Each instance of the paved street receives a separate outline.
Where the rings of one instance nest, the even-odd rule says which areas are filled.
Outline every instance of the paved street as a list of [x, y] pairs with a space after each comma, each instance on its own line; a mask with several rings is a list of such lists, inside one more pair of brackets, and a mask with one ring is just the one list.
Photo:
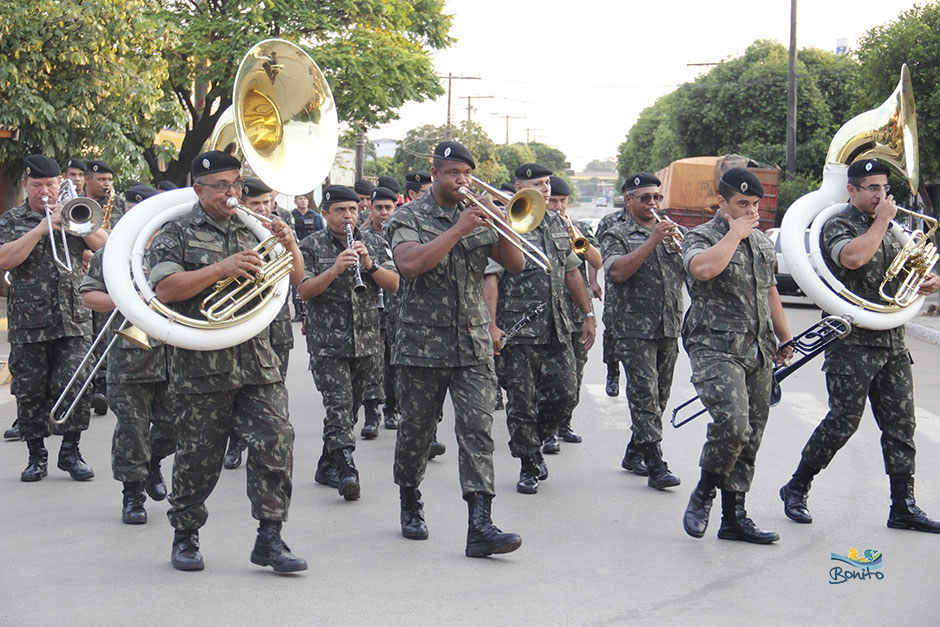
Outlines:
[[[310, 570], [295, 576], [278, 576], [247, 561], [256, 534], [245, 494], [245, 470], [225, 471], [209, 502], [210, 518], [200, 535], [207, 569], [200, 573], [176, 573], [169, 564], [172, 531], [164, 517], [168, 504], [148, 502], [149, 524], [133, 527], [120, 523], [121, 485], [110, 477], [109, 450], [114, 416], [94, 417], [81, 449], [98, 476], [89, 483], [77, 483], [53, 466], [60, 439], [50, 439], [50, 476], [36, 485], [18, 481], [27, 456], [24, 443], [0, 443], [0, 553], [6, 561], [0, 573], [0, 624], [145, 625], [321, 624], [326, 625], [652, 625], [935, 624], [940, 599], [934, 596], [940, 571], [940, 537], [887, 529], [888, 490], [874, 421], [868, 413], [855, 437], [815, 482], [809, 503], [816, 522], [800, 526], [785, 519], [777, 490], [795, 468], [803, 444], [827, 408], [821, 358], [785, 381], [782, 404], [772, 410], [747, 508], [758, 525], [782, 535], [776, 546], [757, 546], [717, 540], [718, 500], [707, 535], [698, 541], [684, 534], [680, 520], [698, 473], [697, 461], [708, 420], [704, 417], [678, 430], [667, 425], [663, 453], [684, 484], [661, 493], [619, 467], [630, 429], [625, 399], [606, 397], [600, 343], [592, 350], [574, 426], [585, 441], [548, 458], [550, 477], [533, 497], [515, 493], [518, 465], [509, 455], [504, 411], [495, 414], [497, 490], [493, 519], [502, 529], [522, 534], [522, 549], [506, 556], [476, 560], [463, 557], [467, 512], [458, 488], [452, 412], [448, 402], [440, 434], [449, 451], [431, 463], [422, 489], [431, 538], [423, 543], [402, 539], [398, 523], [398, 494], [391, 475], [395, 433], [382, 429], [378, 440], [357, 443], [356, 459], [363, 485], [361, 501], [346, 504], [333, 490], [313, 483], [323, 411], [309, 371], [298, 324], [289, 376], [291, 417], [296, 429], [293, 502], [283, 536], [295, 553], [308, 559]], [[936, 346], [910, 337], [918, 412], [918, 502], [932, 517], [940, 517], [940, 390]], [[883, 552], [882, 577], [830, 585], [831, 552], [846, 556], [852, 547]], [[670, 407], [692, 395], [687, 357], [680, 355]], [[790, 304], [786, 314], [794, 334], [818, 320], [818, 311], [810, 306]], [[15, 402], [3, 392], [0, 425], [7, 427], [15, 415]]]

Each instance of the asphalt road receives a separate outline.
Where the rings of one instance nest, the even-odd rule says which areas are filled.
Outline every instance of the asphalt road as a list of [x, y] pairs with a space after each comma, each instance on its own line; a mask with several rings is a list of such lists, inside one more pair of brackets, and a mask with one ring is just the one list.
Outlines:
[[[145, 625], [323, 624], [328, 625], [650, 625], [936, 624], [939, 536], [887, 529], [888, 491], [874, 420], [867, 414], [857, 434], [815, 482], [809, 503], [816, 522], [801, 526], [786, 520], [776, 491], [794, 470], [803, 444], [827, 407], [820, 362], [807, 366], [785, 381], [782, 404], [772, 410], [747, 508], [758, 525], [781, 533], [776, 545], [758, 546], [717, 540], [718, 505], [706, 537], [696, 540], [683, 533], [680, 519], [698, 474], [697, 461], [708, 420], [703, 418], [678, 430], [666, 426], [664, 456], [684, 484], [660, 493], [618, 466], [630, 431], [625, 399], [606, 397], [600, 345], [592, 349], [574, 425], [585, 440], [548, 459], [551, 474], [534, 497], [514, 492], [519, 465], [509, 456], [504, 412], [495, 413], [497, 493], [493, 518], [501, 528], [521, 533], [524, 545], [515, 553], [491, 559], [465, 559], [466, 508], [459, 491], [451, 407], [447, 404], [440, 434], [449, 451], [431, 464], [422, 489], [431, 538], [424, 542], [404, 540], [399, 531], [397, 490], [391, 479], [394, 433], [383, 429], [378, 440], [358, 443], [356, 458], [363, 484], [363, 499], [352, 504], [312, 480], [320, 447], [322, 405], [307, 369], [299, 325], [288, 379], [291, 413], [296, 432], [293, 502], [283, 536], [295, 552], [309, 560], [310, 570], [296, 576], [278, 576], [247, 561], [256, 534], [245, 494], [245, 470], [225, 471], [209, 502], [210, 518], [200, 535], [207, 569], [199, 573], [177, 573], [169, 564], [172, 531], [165, 519], [166, 502], [146, 503], [151, 522], [139, 527], [120, 523], [120, 484], [109, 477], [109, 448], [114, 416], [94, 417], [81, 449], [99, 476], [80, 484], [53, 467], [59, 439], [50, 440], [51, 476], [34, 485], [18, 481], [27, 454], [23, 443], [0, 443], [0, 556], [0, 624]], [[940, 391], [935, 346], [911, 338], [918, 417], [918, 504], [935, 517], [940, 517]], [[831, 553], [847, 555], [851, 547], [883, 552], [882, 577], [830, 584]], [[691, 395], [688, 359], [682, 354], [678, 363], [670, 408]], [[818, 320], [818, 311], [806, 305], [787, 305], [787, 317], [794, 333]], [[0, 425], [11, 423], [16, 404], [6, 396], [0, 407]]]

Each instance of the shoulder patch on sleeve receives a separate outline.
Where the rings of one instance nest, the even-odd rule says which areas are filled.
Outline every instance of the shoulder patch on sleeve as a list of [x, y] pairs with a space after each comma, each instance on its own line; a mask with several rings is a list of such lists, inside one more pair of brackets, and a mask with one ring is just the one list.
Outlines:
[[168, 248], [172, 249], [178, 246], [178, 242], [173, 238], [166, 234], [160, 234], [154, 238], [151, 244], [151, 248]]

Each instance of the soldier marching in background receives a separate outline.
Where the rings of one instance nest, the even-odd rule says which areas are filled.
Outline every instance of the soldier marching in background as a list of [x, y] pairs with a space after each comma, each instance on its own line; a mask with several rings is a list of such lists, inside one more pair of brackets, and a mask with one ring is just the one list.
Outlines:
[[[614, 343], [606, 326], [602, 336], [602, 348], [603, 360], [606, 365], [607, 372], [605, 389], [607, 396], [614, 397], [619, 396], [620, 363], [614, 354]], [[625, 222], [628, 214], [626, 206], [627, 193], [625, 181], [621, 187], [621, 191], [624, 196], [625, 204], [624, 209], [607, 214], [600, 219], [595, 229], [595, 235], [598, 241], [603, 241], [603, 236], [606, 230], [617, 224]], [[603, 295], [596, 279], [597, 271], [589, 271], [589, 279], [593, 295], [600, 299]], [[631, 447], [632, 457], [636, 463], [636, 474], [645, 476], [645, 465], [642, 455], [635, 453]], [[604, 302], [606, 311], [606, 297]]]
[[366, 224], [369, 219], [369, 214], [371, 207], [371, 195], [376, 186], [367, 179], [359, 179], [354, 184], [353, 188], [359, 198], [359, 214], [357, 218], [357, 224], [362, 225]]
[[[293, 219], [292, 223], [298, 242], [302, 242], [308, 236], [325, 227], [325, 223], [321, 214], [317, 209], [310, 208], [310, 200], [308, 195], [299, 195], [294, 197], [295, 209], [290, 213]], [[304, 318], [303, 302], [297, 293], [296, 289], [292, 287], [291, 291], [295, 314], [292, 322], [302, 322]]]
[[72, 181], [75, 186], [76, 192], [79, 196], [83, 196], [85, 189], [85, 181], [87, 168], [85, 164], [82, 160], [73, 157], [67, 160], [64, 173], [65, 177]]

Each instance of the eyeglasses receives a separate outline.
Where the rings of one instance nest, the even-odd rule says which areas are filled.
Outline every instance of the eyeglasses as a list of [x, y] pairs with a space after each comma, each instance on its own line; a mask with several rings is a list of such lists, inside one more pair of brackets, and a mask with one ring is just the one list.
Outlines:
[[874, 194], [879, 193], [883, 189], [887, 194], [890, 190], [891, 186], [887, 184], [885, 185], [872, 184], [858, 188]]
[[637, 198], [641, 203], [648, 203], [651, 199], [658, 203], [664, 199], [663, 195], [659, 193], [646, 193], [639, 195], [633, 197]]
[[230, 188], [237, 191], [242, 189], [243, 181], [238, 179], [237, 181], [230, 183], [222, 181], [214, 183], [201, 183], [202, 186], [210, 188], [219, 192], [227, 192]]

